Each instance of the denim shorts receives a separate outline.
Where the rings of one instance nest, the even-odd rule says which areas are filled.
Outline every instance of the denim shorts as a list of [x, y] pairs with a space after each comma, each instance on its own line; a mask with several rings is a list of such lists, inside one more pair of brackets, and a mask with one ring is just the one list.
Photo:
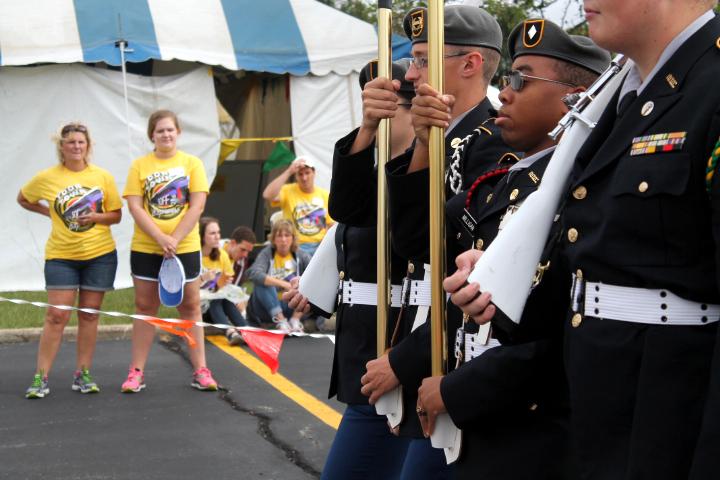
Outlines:
[[75, 289], [103, 292], [113, 290], [113, 286], [118, 262], [116, 250], [111, 252], [88, 260], [77, 260], [55, 259], [45, 260], [44, 273], [47, 290], [77, 290]]
[[[131, 251], [130, 259], [132, 276], [139, 279], [149, 281], [157, 281], [161, 265], [164, 258], [163, 255]], [[183, 266], [187, 283], [195, 280], [199, 277], [201, 269], [201, 251], [197, 251], [179, 254], [175, 255], [179, 259]]]

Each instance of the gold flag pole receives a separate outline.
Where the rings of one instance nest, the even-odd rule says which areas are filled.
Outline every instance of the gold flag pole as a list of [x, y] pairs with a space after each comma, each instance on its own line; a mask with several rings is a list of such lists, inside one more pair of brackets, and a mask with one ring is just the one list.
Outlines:
[[[390, 119], [382, 119], [379, 125], [376, 137], [377, 159], [377, 320], [377, 353], [378, 357], [383, 355], [387, 348], [387, 324], [390, 311], [390, 255], [387, 200], [387, 193], [385, 167], [390, 155]], [[378, 20], [378, 77], [392, 78], [392, 19], [391, 0], [379, 0], [377, 14]]]
[[[446, 358], [444, 332], [446, 305], [442, 284], [445, 273], [445, 195], [444, 176], [445, 172], [444, 129], [431, 126], [429, 140], [430, 196], [430, 254], [431, 276], [431, 342], [432, 376], [443, 375], [443, 365]], [[442, 0], [428, 0], [428, 52], [429, 84], [441, 94], [444, 89], [444, 5]]]

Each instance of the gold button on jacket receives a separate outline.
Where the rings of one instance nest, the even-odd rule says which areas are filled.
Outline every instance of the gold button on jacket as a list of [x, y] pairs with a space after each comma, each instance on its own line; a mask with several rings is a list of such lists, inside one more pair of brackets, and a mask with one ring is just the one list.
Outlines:
[[583, 186], [578, 186], [573, 192], [573, 197], [578, 200], [582, 200], [586, 198], [587, 194], [587, 188]]
[[577, 241], [578, 235], [578, 231], [574, 228], [570, 228], [567, 233], [567, 237], [569, 241], [569, 242], [574, 243]]

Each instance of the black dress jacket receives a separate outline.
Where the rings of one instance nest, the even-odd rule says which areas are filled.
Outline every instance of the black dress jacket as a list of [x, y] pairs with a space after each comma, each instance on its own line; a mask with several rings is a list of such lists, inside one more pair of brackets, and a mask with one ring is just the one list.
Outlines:
[[[561, 244], [563, 255], [571, 271], [581, 273], [586, 280], [625, 287], [667, 290], [684, 299], [701, 303], [720, 304], [717, 275], [720, 216], [717, 181], [710, 196], [705, 184], [706, 165], [720, 134], [720, 19], [716, 17], [685, 41], [662, 67], [621, 117], [617, 117], [617, 93], [577, 156], [563, 218], [564, 235]], [[565, 355], [573, 416], [573, 430], [580, 468], [578, 479], [633, 479], [674, 480], [688, 477], [701, 424], [710, 376], [710, 361], [715, 343], [717, 323], [694, 326], [641, 324], [621, 319], [603, 319], [588, 315], [578, 321], [566, 322]], [[674, 134], [685, 139], [672, 147], [645, 150], [642, 145], [649, 135]], [[714, 457], [720, 450], [715, 434]], [[720, 371], [712, 373], [716, 382]], [[587, 301], [594, 301], [589, 291]]]
[[[493, 329], [493, 336], [502, 343], [448, 373], [441, 383], [441, 394], [448, 413], [455, 424], [464, 431], [460, 458], [456, 464], [456, 474], [459, 479], [489, 479], [510, 478], [520, 480], [557, 480], [572, 477], [569, 459], [569, 414], [567, 392], [562, 360], [562, 334], [564, 314], [568, 307], [569, 274], [557, 262], [557, 251], [552, 249], [557, 237], [559, 225], [554, 226], [544, 260], [551, 262], [540, 283], [530, 295], [519, 326], [510, 334], [499, 328]], [[471, 194], [471, 212], [477, 222], [471, 236], [485, 248], [493, 242], [506, 215], [523, 202], [528, 195], [537, 189], [552, 154], [551, 151], [526, 168], [512, 171], [496, 183], [493, 190], [486, 195]], [[463, 210], [454, 205], [454, 216], [467, 215]], [[465, 329], [470, 332], [477, 331], [476, 324], [470, 322]], [[451, 203], [459, 203], [467, 195], [458, 195]]]
[[[407, 277], [414, 280], [422, 280], [424, 276], [423, 263], [429, 263], [429, 169], [406, 173], [414, 150], [410, 150], [389, 162], [386, 167], [390, 206], [390, 216], [393, 248], [408, 264]], [[400, 433], [422, 439], [423, 434], [415, 412], [417, 392], [423, 378], [430, 376], [431, 371], [430, 350], [430, 331], [428, 321], [412, 332], [418, 307], [408, 306], [402, 310], [399, 320], [397, 340], [389, 353], [390, 364], [403, 387], [403, 400], [405, 417], [400, 426]], [[470, 125], [468, 120], [469, 114], [446, 135], [446, 143], [450, 143], [454, 138], [466, 139], [462, 158], [463, 170], [463, 185], [470, 185], [481, 175], [498, 167], [498, 162], [511, 150], [503, 141], [493, 122], [488, 122], [489, 112], [480, 110], [484, 102], [473, 110], [473, 117], [481, 120], [483, 124]], [[461, 321], [461, 315], [454, 305], [449, 305], [447, 317], [448, 331], [454, 331]], [[459, 240], [448, 235], [446, 240], [447, 250], [455, 252], [471, 248], [471, 243], [455, 246]], [[446, 260], [449, 275], [455, 269], [454, 257]], [[452, 338], [448, 336], [448, 351], [452, 352]], [[483, 192], [491, 187], [482, 185]], [[450, 361], [448, 365], [451, 369], [454, 362]], [[470, 137], [473, 130], [478, 131]]]
[[[333, 170], [329, 200], [330, 215], [339, 223], [335, 236], [337, 251], [338, 270], [346, 281], [376, 283], [376, 190], [377, 180], [372, 149], [365, 150], [355, 155], [347, 155], [357, 133], [353, 132], [337, 142], [334, 153]], [[368, 398], [360, 393], [360, 379], [365, 372], [367, 362], [377, 358], [376, 343], [376, 306], [338, 303], [336, 313], [336, 338], [329, 394], [329, 399], [336, 394], [339, 401], [349, 404], [368, 405]], [[398, 256], [391, 253], [391, 284], [401, 284], [404, 272], [404, 261]], [[399, 310], [392, 307], [387, 326], [387, 339], [392, 334]]]

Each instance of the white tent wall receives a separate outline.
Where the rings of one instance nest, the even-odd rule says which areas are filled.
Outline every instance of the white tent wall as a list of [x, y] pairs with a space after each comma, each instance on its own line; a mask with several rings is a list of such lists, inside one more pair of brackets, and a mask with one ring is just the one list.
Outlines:
[[346, 75], [330, 74], [323, 76], [310, 75], [301, 77], [290, 76], [290, 91], [292, 126], [296, 155], [309, 155], [318, 161], [319, 165], [316, 171], [316, 184], [329, 189], [332, 167], [333, 150], [336, 141], [360, 125], [362, 114], [361, 93], [356, 72]]
[[[122, 74], [115, 71], [72, 64], [24, 68], [0, 67], [0, 160], [0, 176], [5, 186], [5, 194], [0, 197], [3, 227], [0, 231], [0, 291], [43, 289], [44, 246], [50, 230], [50, 219], [20, 208], [16, 201], [17, 192], [36, 173], [58, 162], [52, 136], [65, 122], [80, 121], [88, 126], [93, 140], [92, 162], [110, 171], [115, 177], [120, 194], [124, 188], [131, 159], [147, 153], [153, 148], [146, 135], [147, 118], [152, 111], [161, 108], [171, 109], [178, 114], [183, 131], [179, 139], [179, 148], [202, 158], [210, 181], [215, 175], [220, 139], [213, 79], [208, 68], [203, 67], [184, 74], [166, 77], [127, 76], [131, 127], [129, 149], [124, 107]], [[119, 252], [119, 268], [115, 283], [116, 289], [131, 286], [129, 271], [129, 251], [134, 222], [124, 206], [122, 223], [111, 227]]]

